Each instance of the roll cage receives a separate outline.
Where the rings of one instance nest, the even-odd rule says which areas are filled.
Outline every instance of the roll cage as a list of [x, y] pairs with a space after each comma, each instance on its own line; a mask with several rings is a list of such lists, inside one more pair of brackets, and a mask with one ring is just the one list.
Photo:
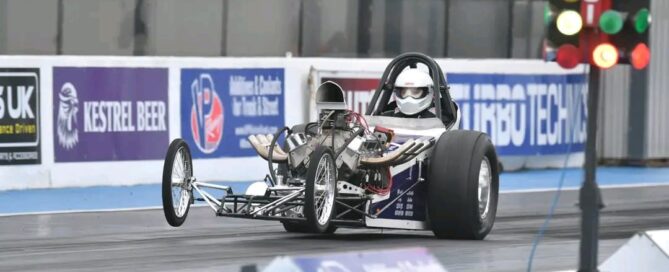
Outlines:
[[392, 96], [393, 86], [398, 75], [407, 67], [415, 68], [419, 62], [427, 66], [430, 75], [433, 80], [435, 93], [433, 103], [435, 107], [435, 114], [444, 124], [447, 127], [456, 121], [457, 110], [456, 106], [451, 97], [447, 80], [440, 66], [430, 57], [424, 54], [415, 52], [408, 52], [400, 55], [393, 59], [388, 65], [383, 74], [378, 87], [373, 95], [366, 113], [366, 115], [379, 115], [385, 111], [394, 109], [394, 103], [389, 103]]

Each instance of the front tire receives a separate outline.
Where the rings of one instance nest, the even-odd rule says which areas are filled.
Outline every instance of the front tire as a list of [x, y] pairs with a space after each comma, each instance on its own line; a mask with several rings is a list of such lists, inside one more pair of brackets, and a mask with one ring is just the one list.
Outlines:
[[330, 221], [335, 213], [336, 181], [336, 168], [334, 154], [330, 148], [326, 146], [318, 146], [311, 155], [306, 177], [305, 188], [304, 207], [303, 211], [306, 219], [306, 225], [309, 231], [315, 233], [327, 233], [330, 228]]
[[188, 145], [181, 139], [175, 139], [169, 146], [164, 163], [162, 182], [162, 193], [163, 209], [166, 220], [172, 227], [177, 227], [183, 224], [188, 214], [189, 208], [193, 200], [192, 188], [190, 183], [193, 177], [192, 158]]
[[495, 149], [487, 135], [483, 133], [474, 131], [457, 130], [455, 131], [448, 131], [441, 135], [433, 151], [428, 171], [428, 214], [434, 234], [439, 238], [458, 239], [481, 240], [491, 231], [495, 220], [497, 207], [499, 184], [499, 165]]

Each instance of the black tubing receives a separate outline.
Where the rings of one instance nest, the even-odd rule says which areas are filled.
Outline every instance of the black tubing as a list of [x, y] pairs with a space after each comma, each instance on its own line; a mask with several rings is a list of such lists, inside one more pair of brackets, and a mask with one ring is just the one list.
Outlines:
[[268, 164], [269, 174], [271, 178], [273, 184], [278, 184], [277, 182], [276, 175], [273, 170], [273, 153], [276, 142], [283, 131], [288, 131], [288, 132], [287, 136], [291, 134], [292, 133], [291, 129], [286, 126], [280, 129], [275, 133], [273, 138], [271, 141], [269, 149], [268, 160]]

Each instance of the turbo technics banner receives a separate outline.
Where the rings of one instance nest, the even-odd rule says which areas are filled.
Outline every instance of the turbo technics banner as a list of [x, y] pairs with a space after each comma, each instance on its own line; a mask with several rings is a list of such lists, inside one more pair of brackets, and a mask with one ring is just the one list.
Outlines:
[[[487, 132], [496, 147], [498, 154], [502, 156], [517, 156], [566, 154], [570, 147], [569, 153], [583, 151], [586, 134], [586, 99], [587, 95], [586, 74], [512, 74], [490, 73], [447, 73], [451, 95], [460, 107], [462, 128]], [[335, 75], [323, 74], [319, 82], [332, 81], [337, 82], [345, 90], [347, 103], [350, 109], [364, 113], [380, 80], [372, 76], [362, 77], [339, 72]]]
[[169, 143], [168, 126], [168, 73], [166, 68], [124, 68], [82, 67], [53, 67], [53, 78], [54, 154], [56, 162], [136, 160], [163, 159], [166, 147]]
[[586, 138], [586, 99], [587, 95], [586, 76], [582, 74], [556, 75], [544, 74], [529, 75], [513, 74], [464, 74], [456, 73], [448, 75], [453, 99], [458, 102], [462, 116], [462, 128], [486, 132], [490, 135], [492, 141], [500, 155], [549, 155], [583, 151]]
[[40, 73], [38, 68], [0, 68], [0, 165], [23, 164], [38, 164], [41, 162], [40, 141], [40, 113], [39, 109], [40, 105], [39, 101], [40, 91]]
[[284, 68], [249, 68], [247, 69], [181, 69], [181, 130], [182, 136], [189, 145], [194, 158], [234, 157], [257, 156], [247, 139], [250, 134], [273, 134], [284, 125]]

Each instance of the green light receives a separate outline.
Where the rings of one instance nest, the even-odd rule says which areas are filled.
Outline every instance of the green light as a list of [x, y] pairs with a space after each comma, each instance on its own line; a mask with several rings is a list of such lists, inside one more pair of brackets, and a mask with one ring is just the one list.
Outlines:
[[599, 25], [602, 31], [608, 34], [614, 34], [619, 33], [623, 26], [623, 19], [620, 13], [613, 10], [609, 10], [601, 14], [599, 22]]
[[544, 7], [544, 17], [543, 17], [545, 25], [546, 25], [550, 24], [552, 17], [551, 8], [550, 10], [549, 4], [546, 4]]
[[643, 8], [638, 11], [634, 17], [634, 27], [638, 34], [639, 33], [643, 33], [648, 29], [650, 22], [650, 17], [649, 10], [645, 8]]

